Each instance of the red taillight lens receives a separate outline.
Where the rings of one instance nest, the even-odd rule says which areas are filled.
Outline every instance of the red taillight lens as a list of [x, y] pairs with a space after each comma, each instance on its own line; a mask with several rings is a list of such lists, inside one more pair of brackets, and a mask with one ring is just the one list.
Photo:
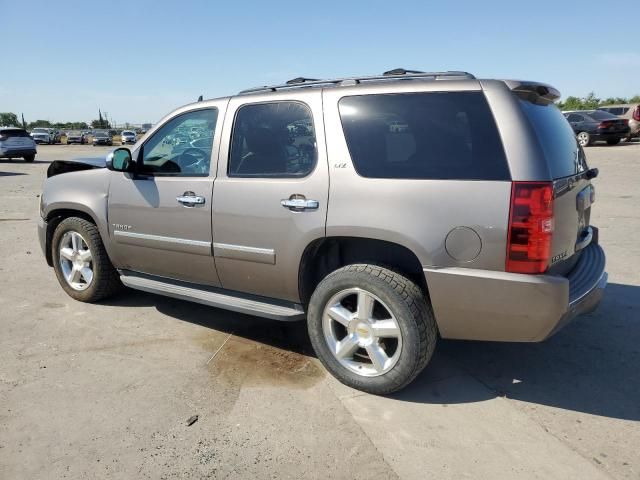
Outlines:
[[542, 273], [546, 270], [551, 254], [551, 244], [553, 229], [553, 187], [551, 182], [512, 182], [511, 202], [507, 246], [506, 271], [516, 273]]
[[603, 128], [607, 128], [613, 125], [613, 122], [611, 121], [602, 121], [598, 126], [598, 128], [605, 129]]
[[640, 105], [634, 109], [633, 115], [633, 119], [637, 121], [640, 121]]

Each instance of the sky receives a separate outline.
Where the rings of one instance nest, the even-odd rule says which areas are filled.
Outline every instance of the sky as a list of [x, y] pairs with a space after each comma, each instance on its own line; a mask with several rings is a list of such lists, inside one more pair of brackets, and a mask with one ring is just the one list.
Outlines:
[[24, 113], [26, 122], [42, 119], [54, 122], [87, 121], [97, 118], [98, 107], [117, 123], [153, 123], [178, 106], [195, 101], [200, 94], [207, 98], [225, 96], [253, 86], [278, 83], [300, 76], [322, 78], [377, 74], [396, 67], [429, 71], [466, 70], [481, 78], [513, 78], [542, 81], [554, 85], [564, 95], [584, 96], [593, 90], [599, 97], [640, 95], [640, 43], [631, 41], [634, 20], [623, 9], [612, 15], [602, 14], [602, 2], [588, 1], [538, 0], [534, 2], [450, 1], [348, 1], [242, 1], [191, 0], [67, 1], [63, 2], [0, 0], [2, 43], [0, 59], [0, 112]]

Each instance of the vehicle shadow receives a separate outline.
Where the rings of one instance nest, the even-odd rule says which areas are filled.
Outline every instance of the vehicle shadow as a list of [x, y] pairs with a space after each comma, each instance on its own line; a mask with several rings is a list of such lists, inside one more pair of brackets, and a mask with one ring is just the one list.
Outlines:
[[195, 303], [152, 294], [130, 289], [126, 289], [122, 294], [102, 302], [106, 305], [129, 307], [144, 307], [153, 306], [161, 313], [173, 318], [243, 338], [270, 346], [311, 357], [315, 357], [307, 334], [305, 322], [282, 322], [238, 313]]
[[[640, 298], [640, 287], [620, 284], [609, 284], [603, 302], [596, 312], [579, 318], [543, 343], [508, 343], [441, 340], [429, 366], [408, 387], [390, 397], [399, 401], [408, 402], [448, 404], [479, 402], [501, 396], [522, 401], [619, 419], [640, 420]], [[278, 322], [136, 291], [129, 291], [104, 303], [122, 307], [155, 306], [159, 312], [174, 318], [310, 357], [315, 357], [307, 335], [305, 322]]]
[[0, 171], [0, 177], [7, 176], [16, 176], [27, 175], [26, 173], [16, 172], [6, 172]]
[[[498, 396], [597, 415], [628, 420], [640, 420], [640, 376], [637, 371], [640, 366], [640, 287], [620, 284], [608, 284], [603, 302], [595, 312], [577, 319], [551, 338], [541, 343], [517, 343], [442, 341], [433, 360], [436, 372], [427, 369], [408, 387], [393, 397], [403, 401], [433, 403], [464, 403], [486, 400]], [[461, 388], [459, 382], [451, 382], [451, 388], [447, 388], [447, 382], [433, 382], [438, 369], [448, 370], [442, 376], [446, 379], [459, 374], [459, 381], [471, 383], [479, 382], [487, 388]]]
[[48, 164], [52, 162], [52, 160], [39, 160], [37, 159], [32, 162], [26, 162], [21, 158], [12, 158], [10, 159], [6, 158], [2, 158], [4, 159], [0, 159], [0, 164], [24, 164], [28, 165], [35, 164]]

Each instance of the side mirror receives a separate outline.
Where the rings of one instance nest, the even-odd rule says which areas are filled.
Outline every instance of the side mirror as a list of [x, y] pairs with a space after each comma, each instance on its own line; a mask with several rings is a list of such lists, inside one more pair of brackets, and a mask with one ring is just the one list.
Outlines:
[[133, 172], [135, 164], [132, 159], [131, 151], [127, 148], [117, 148], [108, 154], [106, 160], [106, 166], [109, 170], [123, 172]]

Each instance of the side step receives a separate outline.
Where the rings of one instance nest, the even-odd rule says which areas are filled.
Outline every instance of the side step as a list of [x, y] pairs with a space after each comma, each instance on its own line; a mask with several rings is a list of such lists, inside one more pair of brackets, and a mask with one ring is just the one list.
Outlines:
[[121, 281], [125, 286], [139, 290], [203, 304], [240, 313], [258, 316], [281, 321], [297, 321], [305, 318], [305, 313], [301, 305], [295, 303], [275, 300], [248, 294], [210, 287], [158, 277], [140, 274], [127, 271], [121, 271]]

